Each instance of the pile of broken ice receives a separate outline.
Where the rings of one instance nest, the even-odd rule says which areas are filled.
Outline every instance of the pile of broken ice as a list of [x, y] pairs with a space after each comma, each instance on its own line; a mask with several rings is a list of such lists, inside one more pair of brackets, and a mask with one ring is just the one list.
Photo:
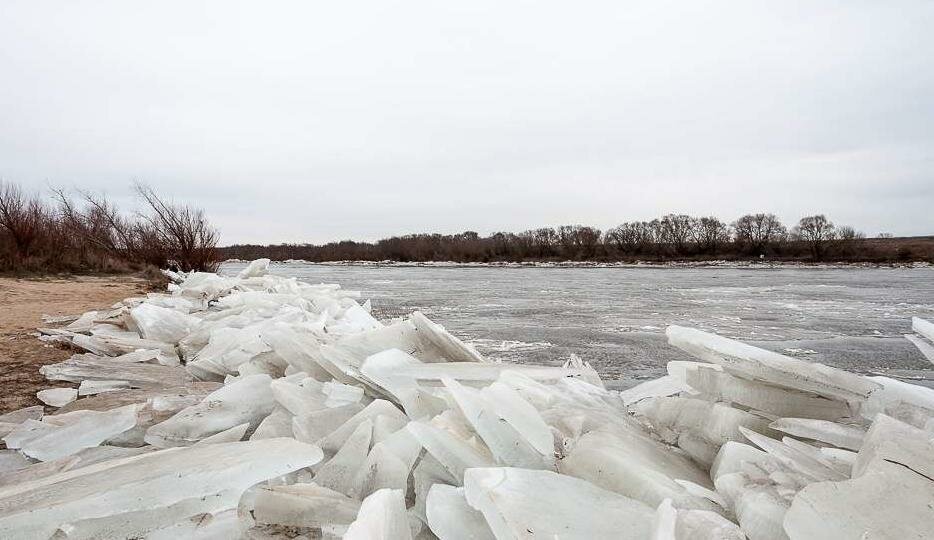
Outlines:
[[[0, 538], [192, 538], [515, 539], [905, 538], [934, 537], [934, 390], [883, 377], [865, 377], [788, 357], [688, 328], [668, 327], [669, 342], [699, 360], [669, 363], [667, 376], [622, 392], [606, 391], [595, 371], [575, 357], [562, 367], [491, 362], [419, 313], [383, 325], [352, 294], [333, 285], [312, 285], [266, 274], [268, 261], [255, 261], [235, 278], [206, 273], [174, 274], [168, 293], [128, 299], [108, 310], [86, 313], [61, 329], [42, 329], [43, 337], [85, 351], [41, 370], [49, 380], [79, 383], [78, 389], [50, 389], [38, 394], [56, 413], [33, 407], [0, 416]], [[931, 324], [917, 320], [918, 343], [934, 337]]]

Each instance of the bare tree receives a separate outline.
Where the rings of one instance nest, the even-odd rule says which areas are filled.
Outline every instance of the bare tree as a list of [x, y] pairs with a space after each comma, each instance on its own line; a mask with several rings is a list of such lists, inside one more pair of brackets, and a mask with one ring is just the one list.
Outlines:
[[184, 271], [212, 271], [216, 269], [217, 263], [216, 247], [217, 239], [217, 232], [207, 221], [202, 210], [169, 203], [158, 196], [148, 187], [142, 184], [135, 184], [136, 192], [149, 208], [150, 212], [141, 215], [144, 221], [138, 228], [143, 243], [142, 250], [148, 245], [163, 246], [169, 254], [170, 261]]
[[39, 240], [43, 232], [43, 226], [46, 221], [47, 207], [36, 197], [28, 197], [17, 185], [6, 183], [0, 183], [0, 228], [4, 229], [12, 240], [17, 256], [24, 259], [31, 255], [32, 249]]
[[670, 214], [663, 216], [660, 222], [664, 237], [666, 242], [670, 244], [676, 253], [682, 255], [687, 253], [689, 243], [693, 238], [693, 232], [695, 219], [690, 216], [682, 214]]
[[610, 243], [620, 252], [626, 254], [635, 254], [645, 252], [648, 245], [652, 243], [651, 235], [645, 222], [628, 222], [606, 231], [606, 240]]
[[[121, 214], [117, 208], [102, 195], [79, 190], [81, 208], [69, 197], [63, 189], [53, 189], [53, 195], [57, 202], [59, 214], [63, 224], [67, 226], [73, 236], [80, 237], [82, 243], [90, 248], [103, 251], [111, 256], [128, 260], [139, 259], [139, 236], [136, 223]], [[147, 262], [158, 265], [161, 260], [147, 260]]]
[[774, 214], [769, 213], [745, 214], [732, 224], [735, 234], [735, 239], [740, 246], [754, 254], [763, 254], [767, 247], [784, 239], [787, 233], [786, 228]]
[[555, 255], [555, 246], [558, 244], [557, 233], [552, 227], [536, 228], [532, 233], [534, 244], [540, 257], [549, 257]]
[[562, 250], [564, 256], [569, 259], [586, 258], [592, 258], [596, 253], [596, 249], [600, 244], [601, 234], [600, 230], [592, 227], [579, 225], [563, 225], [558, 228], [557, 234]]
[[823, 256], [827, 243], [835, 238], [835, 229], [834, 224], [827, 219], [823, 214], [812, 215], [801, 218], [793, 233], [795, 237], [802, 241], [807, 243], [814, 258], [819, 260]]
[[843, 241], [848, 241], [861, 239], [865, 239], [865, 234], [857, 230], [853, 227], [844, 225], [837, 228], [836, 235], [837, 239]]
[[700, 250], [705, 253], [714, 253], [724, 244], [730, 240], [729, 227], [719, 219], [712, 216], [696, 219], [692, 231], [694, 241]]

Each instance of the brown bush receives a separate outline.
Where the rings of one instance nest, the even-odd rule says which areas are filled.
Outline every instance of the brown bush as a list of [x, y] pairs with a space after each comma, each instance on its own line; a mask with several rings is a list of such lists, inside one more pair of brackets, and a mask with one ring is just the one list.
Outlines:
[[63, 190], [54, 190], [50, 201], [35, 194], [25, 194], [19, 186], [0, 182], [0, 271], [20, 273], [100, 272], [115, 273], [138, 271], [148, 267], [172, 267], [183, 270], [214, 271], [219, 257], [216, 251], [217, 234], [207, 221], [202, 211], [187, 206], [168, 203], [145, 186], [137, 185], [137, 192], [148, 211], [133, 215], [124, 215], [102, 195], [80, 192], [78, 198], [72, 198]]

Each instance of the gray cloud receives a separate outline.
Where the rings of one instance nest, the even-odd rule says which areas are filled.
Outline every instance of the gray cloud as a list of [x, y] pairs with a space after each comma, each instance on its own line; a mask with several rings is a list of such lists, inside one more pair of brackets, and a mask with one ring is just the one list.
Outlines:
[[222, 230], [224, 242], [324, 241], [343, 238], [371, 239], [405, 232], [519, 229], [571, 221], [607, 226], [673, 211], [734, 217], [746, 211], [771, 210], [789, 222], [817, 210], [871, 233], [924, 234], [934, 233], [934, 33], [934, 3], [922, 0], [874, 2], [860, 0], [780, 2], [501, 2], [481, 0], [458, 4], [424, 1], [258, 3], [3, 2], [0, 15], [0, 177], [40, 189], [48, 184], [85, 186], [124, 199], [132, 179], [144, 180], [162, 193], [204, 207]]

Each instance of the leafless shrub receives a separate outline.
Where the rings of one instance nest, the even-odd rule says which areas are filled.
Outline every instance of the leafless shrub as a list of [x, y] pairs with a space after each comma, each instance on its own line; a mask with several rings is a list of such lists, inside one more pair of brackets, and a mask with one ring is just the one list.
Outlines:
[[148, 188], [137, 188], [141, 198], [146, 204], [149, 211], [136, 215], [124, 215], [103, 195], [80, 191], [75, 199], [61, 189], [53, 190], [51, 203], [36, 195], [27, 197], [17, 185], [1, 183], [0, 188], [0, 271], [59, 272], [79, 272], [84, 271], [107, 272], [138, 270], [147, 265], [164, 268], [171, 262], [182, 270], [214, 270], [217, 264], [216, 231], [207, 223], [202, 212], [186, 206], [168, 204]]
[[136, 184], [135, 188], [139, 196], [149, 208], [149, 212], [141, 215], [145, 223], [138, 225], [141, 249], [151, 252], [168, 254], [168, 263], [184, 271], [215, 271], [217, 264], [217, 232], [207, 221], [202, 210], [183, 205], [172, 204], [159, 197], [153, 190], [142, 184]]

